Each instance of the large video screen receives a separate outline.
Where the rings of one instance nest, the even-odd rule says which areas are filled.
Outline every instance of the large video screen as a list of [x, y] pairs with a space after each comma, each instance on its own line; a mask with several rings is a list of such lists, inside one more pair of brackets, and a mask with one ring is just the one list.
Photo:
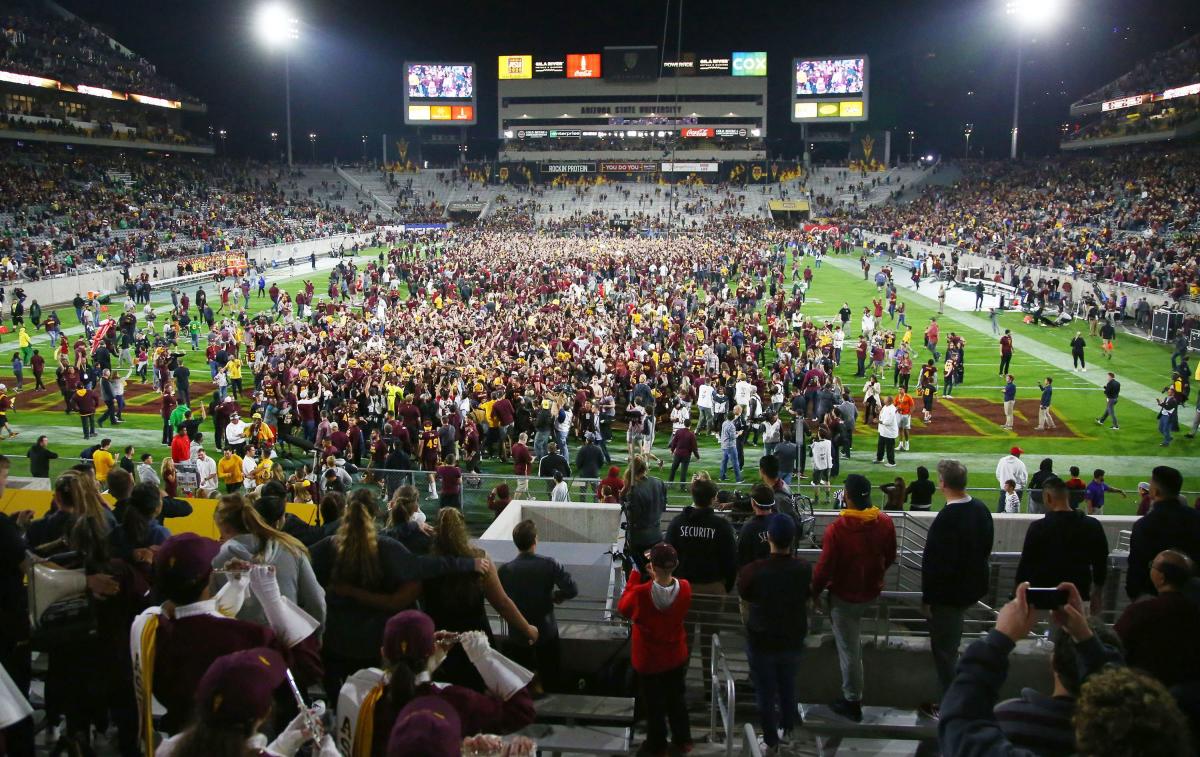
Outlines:
[[475, 83], [474, 66], [470, 64], [436, 64], [414, 63], [407, 66], [407, 97], [414, 99], [457, 99], [462, 100], [474, 98], [475, 93], [474, 89]]
[[797, 59], [794, 65], [794, 95], [798, 97], [836, 95], [858, 95], [863, 93], [865, 84], [865, 67], [864, 58], [823, 59], [819, 60]]

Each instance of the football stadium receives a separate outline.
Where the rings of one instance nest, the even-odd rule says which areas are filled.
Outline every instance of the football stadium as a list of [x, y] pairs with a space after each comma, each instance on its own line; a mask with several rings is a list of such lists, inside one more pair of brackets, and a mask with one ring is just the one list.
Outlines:
[[472, 3], [401, 10], [384, 3], [86, 3], [76, 0], [11, 0], [0, 19], [0, 755], [322, 755], [1192, 755], [1200, 741], [1200, 593], [1200, 277], [1200, 7], [1171, 0], [1149, 6], [1020, 0], [822, 8], [777, 3], [754, 12], [683, 0], [600, 8]]

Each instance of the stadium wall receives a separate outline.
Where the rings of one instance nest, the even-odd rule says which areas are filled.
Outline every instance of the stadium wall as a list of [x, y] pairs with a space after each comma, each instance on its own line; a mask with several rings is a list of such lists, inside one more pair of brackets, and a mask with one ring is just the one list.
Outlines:
[[[119, 290], [123, 282], [122, 272], [120, 267], [21, 283], [28, 297], [36, 300], [44, 307], [50, 307], [71, 301], [77, 293], [92, 291], [111, 294]], [[290, 257], [300, 261], [315, 252], [320, 257], [341, 245], [351, 246], [356, 243], [364, 244], [370, 241], [374, 232], [339, 235], [313, 240], [250, 248], [247, 252], [248, 259], [255, 263], [262, 263], [269, 268], [275, 261], [285, 261]], [[177, 277], [176, 261], [136, 264], [130, 267], [131, 277], [146, 273], [152, 278], [160, 281]]]

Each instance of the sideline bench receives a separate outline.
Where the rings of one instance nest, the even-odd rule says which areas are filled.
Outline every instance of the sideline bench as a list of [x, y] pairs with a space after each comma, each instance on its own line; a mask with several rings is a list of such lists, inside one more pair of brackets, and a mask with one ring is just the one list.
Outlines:
[[[815, 736], [819, 755], [833, 755], [838, 752], [843, 740], [869, 740], [881, 742], [870, 746], [867, 750], [873, 753], [912, 753], [905, 747], [885, 743], [890, 741], [913, 742], [937, 739], [937, 721], [925, 717], [914, 711], [884, 707], [864, 706], [862, 722], [856, 723], [837, 715], [824, 704], [798, 704], [798, 710], [804, 721], [802, 728]], [[857, 751], [862, 751], [865, 745], [858, 747]]]

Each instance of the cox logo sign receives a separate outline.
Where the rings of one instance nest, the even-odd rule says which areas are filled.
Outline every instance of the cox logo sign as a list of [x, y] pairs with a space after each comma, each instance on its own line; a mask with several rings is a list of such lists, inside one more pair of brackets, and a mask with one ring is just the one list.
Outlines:
[[732, 57], [732, 76], [767, 76], [767, 52], [733, 52]]

